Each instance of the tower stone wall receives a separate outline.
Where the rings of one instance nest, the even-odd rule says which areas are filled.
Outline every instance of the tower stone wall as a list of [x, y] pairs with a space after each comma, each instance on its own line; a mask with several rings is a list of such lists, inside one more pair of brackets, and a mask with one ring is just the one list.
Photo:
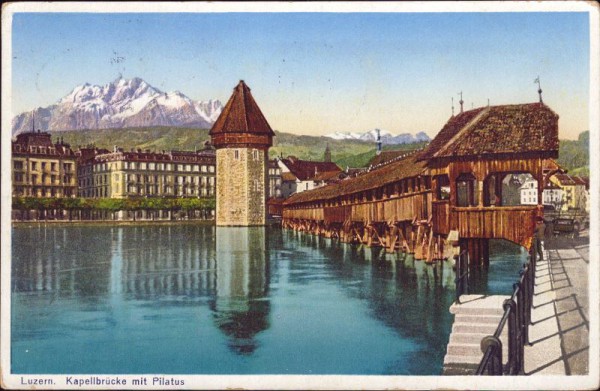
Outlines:
[[217, 175], [216, 183], [217, 187], [216, 224], [222, 226], [245, 226], [264, 225], [266, 221], [266, 151], [252, 148], [223, 148], [216, 151]]

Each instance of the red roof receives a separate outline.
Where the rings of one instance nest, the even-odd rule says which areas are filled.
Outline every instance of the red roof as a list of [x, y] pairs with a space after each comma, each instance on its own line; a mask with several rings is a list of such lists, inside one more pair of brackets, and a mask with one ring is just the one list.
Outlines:
[[421, 159], [463, 157], [494, 154], [519, 154], [527, 152], [548, 153], [553, 156], [558, 154], [558, 115], [542, 103], [506, 105], [479, 108], [464, 112], [450, 119], [421, 155]]
[[313, 179], [321, 173], [328, 172], [334, 172], [338, 173], [342, 171], [341, 168], [332, 162], [324, 162], [300, 160], [294, 157], [289, 157], [281, 160], [293, 175], [297, 178], [302, 181]]
[[209, 132], [211, 136], [221, 133], [242, 133], [263, 134], [273, 136], [274, 133], [260, 109], [252, 96], [250, 88], [241, 80], [235, 88], [233, 93], [220, 115]]

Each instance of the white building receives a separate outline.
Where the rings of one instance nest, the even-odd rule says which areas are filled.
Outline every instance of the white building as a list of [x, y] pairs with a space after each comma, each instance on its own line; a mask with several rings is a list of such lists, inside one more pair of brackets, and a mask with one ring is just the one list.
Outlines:
[[281, 170], [281, 180], [282, 178], [281, 190], [282, 196], [286, 198], [293, 194], [323, 186], [330, 180], [337, 177], [342, 172], [341, 168], [332, 162], [322, 162], [301, 160], [289, 155], [289, 158], [278, 159], [278, 164]]
[[[538, 182], [532, 178], [531, 179], [527, 179], [519, 189], [520, 193], [520, 201], [521, 205], [537, 205], [538, 195], [538, 189], [537, 191]], [[561, 203], [563, 195], [563, 189], [551, 183], [543, 190], [542, 199], [542, 203], [545, 205], [557, 205]]]

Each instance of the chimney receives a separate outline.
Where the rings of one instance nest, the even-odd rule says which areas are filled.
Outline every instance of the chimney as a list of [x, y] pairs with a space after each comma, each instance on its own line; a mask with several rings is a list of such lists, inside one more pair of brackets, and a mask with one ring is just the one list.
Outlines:
[[378, 155], [381, 153], [382, 149], [382, 145], [380, 133], [380, 129], [375, 129], [377, 134], [377, 142], [376, 140], [377, 145], [377, 149], [376, 154]]

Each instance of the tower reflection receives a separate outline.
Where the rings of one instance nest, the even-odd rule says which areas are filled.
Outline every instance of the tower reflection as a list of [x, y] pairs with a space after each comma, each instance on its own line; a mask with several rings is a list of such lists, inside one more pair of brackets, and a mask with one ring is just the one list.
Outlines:
[[213, 310], [214, 322], [221, 331], [230, 338], [229, 345], [230, 349], [239, 355], [251, 355], [258, 346], [255, 336], [269, 327], [269, 321], [270, 303], [268, 299], [269, 273], [269, 261], [267, 253], [265, 227], [216, 227], [216, 267], [217, 271], [216, 294]]

